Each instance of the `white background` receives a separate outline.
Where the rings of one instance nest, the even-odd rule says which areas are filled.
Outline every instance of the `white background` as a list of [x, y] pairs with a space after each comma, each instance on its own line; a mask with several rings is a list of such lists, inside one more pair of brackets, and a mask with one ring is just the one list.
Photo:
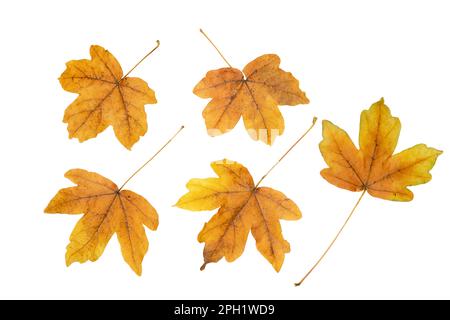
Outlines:
[[[0, 252], [0, 298], [178, 298], [191, 299], [222, 298], [277, 299], [350, 298], [450, 298], [450, 215], [448, 195], [449, 165], [450, 9], [447, 1], [268, 1], [1, 1], [0, 8], [1, 167]], [[320, 177], [319, 171], [325, 166], [317, 147], [321, 137], [320, 123], [263, 183], [283, 192], [298, 204], [304, 216], [300, 221], [282, 222], [284, 235], [292, 247], [279, 274], [258, 252], [250, 235], [244, 254], [234, 263], [221, 261], [200, 272], [203, 245], [196, 241], [197, 234], [215, 212], [189, 212], [171, 206], [186, 192], [185, 183], [191, 178], [213, 176], [209, 162], [226, 157], [245, 164], [257, 180], [310, 124], [313, 116], [331, 120], [357, 138], [360, 112], [382, 96], [403, 124], [398, 150], [423, 142], [446, 152], [438, 160], [430, 183], [412, 188], [416, 198], [410, 203], [398, 203], [365, 197], [348, 227], [327, 257], [301, 288], [294, 288], [293, 282], [299, 280], [331, 240], [357, 199], [358, 194], [334, 187]], [[82, 168], [98, 172], [119, 184], [161, 146], [183, 124], [187, 126], [182, 134], [142, 172], [127, 187], [146, 197], [160, 213], [160, 226], [156, 232], [148, 232], [150, 248], [143, 264], [143, 277], [137, 277], [122, 259], [116, 237], [112, 238], [104, 254], [97, 262], [65, 266], [64, 255], [69, 236], [79, 216], [45, 215], [43, 209], [58, 189], [72, 185], [63, 175], [70, 168]], [[282, 59], [281, 67], [295, 74], [312, 102], [307, 106], [281, 107], [286, 123], [285, 133], [270, 147], [248, 138], [241, 121], [232, 132], [217, 138], [207, 136], [201, 112], [208, 101], [192, 95], [192, 89], [208, 70], [226, 66], [223, 61], [197, 30], [204, 28], [234, 66], [241, 67], [263, 53], [277, 53]], [[126, 72], [153, 46], [158, 38], [162, 46], [132, 74], [147, 81], [157, 94], [158, 104], [147, 106], [149, 131], [129, 152], [117, 141], [110, 127], [96, 138], [83, 143], [69, 139], [62, 117], [64, 110], [77, 96], [63, 90], [57, 80], [68, 60], [88, 58], [90, 44], [101, 44], [115, 55]]]

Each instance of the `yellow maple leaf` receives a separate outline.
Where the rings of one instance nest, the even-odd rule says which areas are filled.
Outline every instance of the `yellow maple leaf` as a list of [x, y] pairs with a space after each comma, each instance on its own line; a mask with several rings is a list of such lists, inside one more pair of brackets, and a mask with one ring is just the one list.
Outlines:
[[[59, 78], [61, 86], [67, 91], [79, 94], [78, 98], [65, 109], [63, 122], [68, 124], [69, 138], [77, 138], [81, 142], [95, 137], [109, 126], [113, 126], [115, 135], [122, 145], [129, 149], [147, 132], [147, 118], [144, 105], [157, 103], [154, 92], [143, 79], [127, 76], [137, 65], [124, 76], [120, 64], [112, 54], [101, 46], [93, 45], [90, 49], [91, 60], [71, 60], [66, 65], [66, 69]], [[159, 41], [158, 46], [149, 53], [138, 64], [159, 46]]]
[[320, 145], [320, 150], [329, 167], [321, 171], [321, 175], [329, 182], [341, 188], [353, 191], [367, 190], [372, 196], [388, 200], [409, 201], [413, 199], [413, 194], [407, 187], [425, 183], [431, 180], [431, 176], [429, 172], [435, 164], [437, 157], [443, 152], [429, 147], [424, 144], [418, 144], [397, 154], [393, 155], [399, 137], [401, 125], [398, 118], [392, 117], [389, 109], [382, 99], [372, 105], [369, 110], [363, 111], [361, 115], [359, 140], [360, 150], [357, 149], [346, 132], [329, 121], [323, 121], [323, 139]]
[[75, 227], [70, 237], [70, 241], [66, 253], [66, 261], [67, 267], [74, 262], [96, 261], [102, 254], [113, 234], [117, 233], [123, 257], [136, 274], [141, 275], [142, 271], [142, 261], [148, 249], [148, 242], [143, 225], [152, 230], [156, 230], [158, 223], [158, 213], [145, 198], [129, 190], [122, 190], [111, 181], [96, 173], [80, 169], [73, 169], [66, 172], [65, 177], [77, 184], [78, 186], [61, 189], [50, 202], [45, 210], [46, 213], [84, 214]]
[[364, 110], [361, 114], [358, 150], [346, 132], [329, 121], [323, 121], [323, 139], [318, 146], [328, 167], [321, 171], [322, 177], [337, 187], [352, 191], [363, 191], [347, 218], [327, 248], [312, 267], [296, 285], [301, 285], [305, 280], [321, 262], [338, 238], [351, 218], [366, 192], [375, 197], [388, 200], [399, 201], [409, 201], [413, 200], [413, 194], [407, 187], [426, 183], [431, 180], [430, 172], [442, 151], [429, 147], [424, 144], [418, 144], [394, 155], [397, 144], [401, 127], [399, 119], [392, 116], [390, 110], [384, 103], [384, 98], [370, 106], [369, 110]]
[[205, 242], [204, 253], [204, 263], [201, 270], [209, 263], [218, 261], [223, 257], [230, 262], [240, 257], [244, 250], [250, 230], [255, 239], [257, 248], [260, 252], [272, 265], [276, 271], [280, 271], [286, 253], [290, 252], [290, 245], [283, 237], [279, 220], [297, 220], [301, 218], [301, 213], [296, 204], [279, 191], [266, 187], [255, 186], [252, 177], [246, 168], [238, 163], [226, 160], [211, 163], [212, 168], [219, 178], [191, 179], [187, 185], [189, 192], [180, 198], [176, 205], [181, 208], [194, 211], [220, 209], [203, 228], [198, 237], [198, 242]]

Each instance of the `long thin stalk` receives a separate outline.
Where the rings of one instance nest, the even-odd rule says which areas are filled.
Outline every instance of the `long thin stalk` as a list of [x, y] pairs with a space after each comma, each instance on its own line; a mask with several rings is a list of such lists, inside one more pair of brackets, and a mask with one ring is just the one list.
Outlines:
[[201, 28], [200, 31], [210, 43], [216, 50], [218, 52], [221, 57], [230, 68], [234, 68], [232, 66], [224, 56], [220, 50], [218, 48], [208, 36]]
[[149, 56], [160, 46], [160, 42], [158, 39], [156, 42], [156, 46], [150, 51], [137, 63], [120, 79], [122, 80], [124, 79], [138, 66]]
[[366, 190], [364, 190], [361, 194], [359, 198], [351, 211], [349, 215], [340, 229], [330, 244], [321, 256], [317, 261], [312, 267], [304, 276], [299, 282], [295, 283], [295, 286], [300, 286], [306, 279], [314, 270], [320, 263], [332, 247], [348, 223], [362, 199], [366, 192]]
[[184, 126], [181, 126], [179, 130], [159, 149], [155, 154], [151, 157], [140, 167], [126, 180], [118, 190], [119, 193], [129, 181], [137, 174], [147, 165], [167, 146], [184, 128]]
[[314, 117], [311, 125], [296, 141], [280, 158], [261, 178], [257, 183], [255, 186], [256, 189], [260, 184], [275, 167], [280, 163], [295, 146], [311, 131], [315, 124], [317, 120], [317, 117]]

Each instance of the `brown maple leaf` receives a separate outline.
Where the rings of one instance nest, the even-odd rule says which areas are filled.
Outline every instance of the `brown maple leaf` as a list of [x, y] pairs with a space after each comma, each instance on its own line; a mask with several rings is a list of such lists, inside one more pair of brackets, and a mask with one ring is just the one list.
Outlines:
[[67, 91], [79, 94], [78, 98], [65, 109], [63, 122], [68, 124], [69, 138], [77, 138], [81, 142], [95, 137], [109, 126], [113, 126], [115, 135], [122, 145], [129, 149], [147, 132], [147, 116], [144, 108], [144, 104], [153, 104], [157, 102], [154, 91], [150, 89], [146, 82], [139, 78], [127, 77], [130, 72], [160, 45], [158, 41], [158, 45], [124, 76], [120, 64], [112, 54], [101, 46], [93, 45], [90, 49], [91, 60], [73, 60], [66, 63], [67, 67], [59, 79], [62, 87]]

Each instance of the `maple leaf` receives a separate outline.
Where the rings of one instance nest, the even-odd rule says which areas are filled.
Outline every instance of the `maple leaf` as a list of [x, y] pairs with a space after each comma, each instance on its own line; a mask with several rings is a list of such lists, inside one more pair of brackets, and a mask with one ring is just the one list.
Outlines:
[[431, 180], [431, 176], [429, 172], [435, 164], [437, 157], [443, 152], [429, 147], [424, 144], [418, 144], [397, 154], [393, 155], [399, 137], [401, 125], [399, 119], [391, 116], [390, 110], [384, 103], [384, 99], [382, 99], [361, 113], [359, 143], [361, 149], [357, 149], [346, 132], [328, 121], [323, 121], [323, 139], [320, 145], [320, 151], [329, 167], [321, 171], [322, 177], [335, 186], [352, 191], [360, 191], [365, 190], [374, 197], [390, 200], [403, 201], [409, 201], [413, 199], [413, 194], [407, 187], [425, 183]]
[[176, 205], [181, 208], [194, 211], [211, 210], [220, 207], [218, 211], [204, 227], [198, 236], [198, 242], [205, 242], [204, 253], [204, 263], [201, 270], [209, 263], [218, 261], [223, 257], [230, 262], [240, 257], [244, 250], [248, 235], [250, 231], [255, 239], [257, 248], [260, 252], [272, 265], [277, 272], [281, 269], [285, 256], [290, 250], [290, 245], [283, 237], [279, 220], [297, 220], [301, 218], [301, 213], [296, 204], [279, 191], [266, 187], [255, 186], [252, 176], [242, 164], [226, 160], [211, 163], [212, 168], [219, 178], [191, 179], [187, 185], [189, 192], [180, 198]]
[[274, 54], [266, 54], [257, 58], [245, 66], [243, 71], [231, 67], [209, 71], [206, 75], [195, 87], [193, 93], [202, 98], [212, 98], [205, 108], [203, 114], [208, 132], [213, 137], [227, 132], [233, 129], [242, 116], [246, 130], [254, 140], [260, 140], [271, 145], [276, 137], [284, 132], [284, 119], [277, 105], [292, 105], [305, 104], [310, 103], [304, 92], [300, 90], [298, 80], [290, 73], [279, 68], [280, 58]]
[[145, 198], [129, 190], [123, 190], [111, 181], [96, 173], [80, 169], [73, 169], [66, 172], [65, 177], [74, 182], [78, 186], [61, 189], [50, 202], [45, 210], [46, 213], [84, 214], [75, 227], [70, 237], [70, 241], [66, 253], [66, 261], [67, 267], [74, 262], [96, 261], [100, 257], [113, 234], [117, 233], [123, 257], [136, 274], [141, 275], [142, 271], [142, 261], [148, 249], [148, 242], [143, 225], [152, 230], [156, 230], [158, 223], [158, 213]]
[[[68, 124], [69, 138], [77, 138], [81, 142], [95, 137], [109, 126], [113, 126], [115, 135], [122, 145], [129, 149], [147, 132], [147, 118], [144, 105], [157, 103], [154, 92], [143, 79], [127, 76], [137, 65], [124, 76], [120, 64], [113, 55], [102, 47], [97, 45], [92, 45], [90, 49], [91, 60], [73, 60], [66, 63], [67, 67], [59, 79], [62, 87], [67, 91], [80, 94], [76, 100], [69, 105], [65, 111], [63, 121]], [[138, 64], [142, 61], [159, 46], [159, 41], [157, 46], [141, 60]]]
[[407, 187], [426, 183], [431, 180], [430, 172], [442, 151], [429, 147], [424, 144], [419, 144], [394, 155], [398, 140], [401, 126], [398, 118], [392, 116], [390, 110], [384, 103], [384, 99], [382, 98], [368, 109], [361, 113], [359, 141], [360, 150], [358, 150], [346, 132], [329, 121], [323, 121], [323, 139], [318, 146], [328, 167], [321, 171], [322, 177], [335, 186], [352, 191], [363, 191], [347, 218], [327, 248], [312, 267], [295, 286], [300, 286], [320, 263], [334, 244], [351, 218], [366, 192], [375, 197], [388, 200], [399, 201], [409, 201], [413, 200], [413, 194]]

